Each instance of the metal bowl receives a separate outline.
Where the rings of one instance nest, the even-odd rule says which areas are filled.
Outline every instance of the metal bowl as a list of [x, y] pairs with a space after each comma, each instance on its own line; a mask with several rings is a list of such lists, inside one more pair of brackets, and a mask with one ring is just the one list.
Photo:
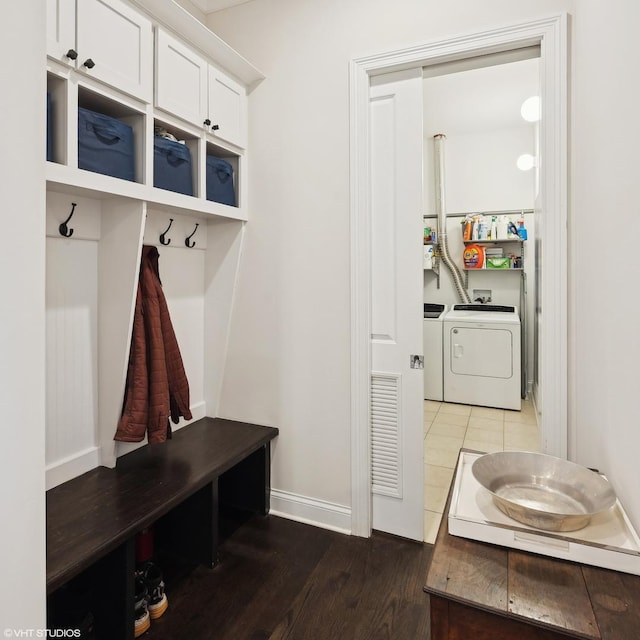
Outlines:
[[508, 516], [524, 524], [547, 531], [574, 531], [586, 526], [593, 515], [610, 509], [616, 501], [615, 492], [607, 480], [597, 473], [587, 468], [560, 458], [539, 453], [514, 451], [486, 454], [475, 460], [472, 466], [472, 472], [476, 480], [492, 494], [494, 502]]

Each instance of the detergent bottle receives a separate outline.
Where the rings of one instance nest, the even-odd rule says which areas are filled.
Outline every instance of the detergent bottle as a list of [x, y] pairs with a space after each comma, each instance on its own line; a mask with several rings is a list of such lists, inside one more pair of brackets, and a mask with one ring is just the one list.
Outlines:
[[479, 269], [484, 267], [484, 248], [482, 245], [474, 244], [470, 244], [465, 247], [463, 253], [463, 261], [465, 269]]
[[497, 233], [496, 240], [508, 240], [508, 221], [506, 216], [502, 215], [499, 219], [497, 225]]
[[518, 235], [520, 239], [524, 241], [527, 240], [528, 236], [527, 231], [524, 225], [524, 220], [522, 219], [518, 221]]
[[468, 216], [466, 216], [463, 222], [463, 241], [471, 241], [472, 237], [472, 230], [473, 224], [472, 219]]

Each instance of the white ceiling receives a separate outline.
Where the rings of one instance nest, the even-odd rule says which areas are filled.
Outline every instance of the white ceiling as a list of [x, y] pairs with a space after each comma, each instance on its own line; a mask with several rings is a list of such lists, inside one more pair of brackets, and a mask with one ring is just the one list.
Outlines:
[[234, 6], [242, 4], [251, 0], [191, 0], [192, 3], [203, 12], [207, 14]]
[[520, 113], [521, 105], [526, 98], [539, 94], [539, 59], [535, 58], [425, 78], [424, 83], [424, 110], [425, 136], [430, 137], [438, 133], [448, 134], [493, 131], [522, 126], [524, 122]]

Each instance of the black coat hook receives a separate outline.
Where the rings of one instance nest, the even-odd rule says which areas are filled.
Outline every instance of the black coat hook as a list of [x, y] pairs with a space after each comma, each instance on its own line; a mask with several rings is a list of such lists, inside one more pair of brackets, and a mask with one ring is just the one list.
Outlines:
[[190, 239], [193, 237], [196, 232], [199, 225], [199, 223], [196, 223], [194, 231], [185, 239], [185, 243], [186, 247], [191, 248], [192, 248], [196, 245], [195, 241], [192, 243], [190, 243]]
[[168, 227], [167, 228], [164, 232], [160, 234], [159, 240], [162, 245], [169, 245], [171, 241], [171, 239], [167, 239], [165, 238], [166, 234], [169, 230], [171, 227], [173, 222], [173, 218], [170, 218], [170, 222]]
[[71, 219], [74, 214], [76, 203], [72, 202], [71, 204], [72, 206], [71, 211], [69, 215], [65, 221], [59, 225], [59, 233], [63, 236], [68, 238], [73, 235], [74, 229], [70, 229], [67, 224]]

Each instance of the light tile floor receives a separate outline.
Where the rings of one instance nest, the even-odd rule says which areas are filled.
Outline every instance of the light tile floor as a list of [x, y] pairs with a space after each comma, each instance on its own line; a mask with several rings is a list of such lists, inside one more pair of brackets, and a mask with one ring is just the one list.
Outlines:
[[424, 534], [425, 542], [433, 543], [440, 523], [459, 452], [461, 447], [487, 452], [510, 450], [540, 451], [540, 436], [532, 403], [523, 399], [521, 411], [514, 411], [430, 401], [424, 402], [424, 431], [425, 491]]

